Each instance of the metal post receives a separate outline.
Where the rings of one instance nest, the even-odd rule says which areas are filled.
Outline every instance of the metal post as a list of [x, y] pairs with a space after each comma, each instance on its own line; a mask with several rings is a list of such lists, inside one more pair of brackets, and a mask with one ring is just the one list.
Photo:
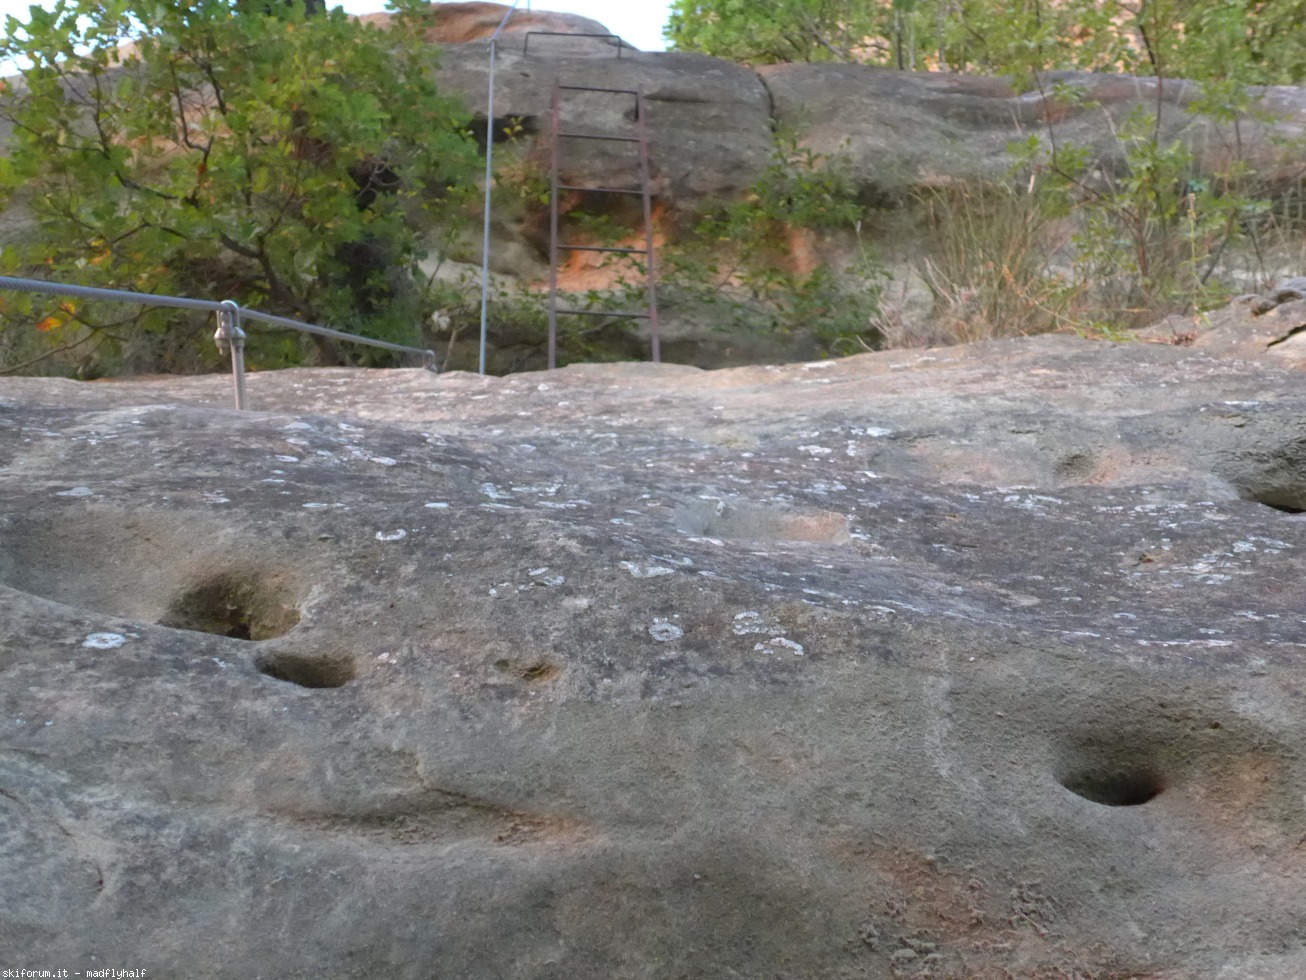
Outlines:
[[491, 218], [493, 138], [494, 116], [494, 88], [497, 41], [491, 38], [490, 49], [489, 82], [487, 115], [485, 189], [484, 200], [483, 243], [478, 373], [483, 377], [486, 372], [486, 357], [488, 322], [489, 259]]
[[646, 265], [646, 283], [651, 342], [651, 358], [654, 363], [660, 363], [660, 342], [656, 287], [656, 274], [650, 186], [650, 172], [647, 129], [641, 85], [636, 93], [637, 123], [639, 141], [638, 145], [647, 256]]
[[493, 166], [495, 74], [497, 47], [497, 40], [520, 0], [514, 0], [489, 42], [489, 75], [487, 101], [486, 159], [484, 203], [479, 352], [479, 374], [484, 376], [486, 372], [486, 361], [488, 322], [489, 261], [492, 195]]
[[559, 164], [559, 122], [560, 84], [555, 82], [552, 98], [550, 220], [550, 267], [547, 366], [549, 370], [556, 369], [557, 327], [557, 306], [559, 234], [558, 168]]
[[246, 409], [244, 351], [246, 335], [240, 325], [240, 306], [233, 301], [227, 300], [221, 303], [221, 308], [215, 312], [218, 325], [214, 335], [219, 351], [224, 351], [230, 346], [234, 393], [235, 409], [242, 410]]

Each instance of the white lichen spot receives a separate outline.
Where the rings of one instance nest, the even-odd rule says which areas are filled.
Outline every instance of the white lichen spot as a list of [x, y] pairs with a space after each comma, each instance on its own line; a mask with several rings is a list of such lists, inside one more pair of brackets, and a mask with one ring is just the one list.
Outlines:
[[784, 650], [789, 650], [796, 656], [803, 656], [805, 651], [803, 645], [782, 636], [775, 636], [763, 642], [756, 643], [753, 648], [755, 652], [778, 653]]
[[329, 503], [312, 501], [303, 503], [301, 506], [306, 509], [318, 509], [327, 508], [331, 506]]
[[622, 560], [619, 565], [634, 577], [642, 579], [674, 574], [674, 570], [663, 566], [653, 565], [641, 566], [636, 563]]
[[561, 488], [560, 484], [545, 485], [511, 486], [510, 490], [515, 493], [526, 493], [540, 495], [552, 496], [556, 495]]
[[83, 497], [93, 495], [94, 491], [90, 488], [85, 486], [75, 486], [67, 490], [56, 493], [57, 496], [68, 497]]
[[426, 502], [423, 507], [430, 509], [448, 509], [451, 505], [447, 502]]
[[822, 456], [831, 454], [834, 451], [830, 448], [812, 444], [807, 445], [802, 445], [797, 447], [798, 451], [813, 456]]
[[300, 431], [307, 430], [311, 428], [310, 424], [300, 421], [294, 421], [282, 426], [282, 431]]
[[668, 642], [680, 639], [684, 634], [684, 630], [662, 618], [655, 618], [653, 624], [648, 627], [649, 634], [656, 642]]
[[513, 499], [510, 494], [503, 493], [495, 483], [487, 483], [480, 485], [479, 489], [482, 494], [493, 500], [506, 500]]
[[397, 529], [392, 531], [378, 531], [375, 535], [375, 540], [386, 542], [402, 540], [407, 537], [407, 531], [403, 529]]
[[87, 635], [81, 645], [86, 648], [106, 650], [119, 648], [126, 643], [126, 637], [121, 634], [110, 632], [96, 632]]
[[397, 461], [393, 458], [384, 456], [369, 456], [367, 458], [369, 462], [375, 463], [386, 467], [397, 465]]
[[735, 615], [732, 625], [732, 632], [737, 635], [761, 634], [771, 636], [779, 636], [785, 634], [785, 628], [778, 623], [773, 617], [767, 616], [758, 611], [748, 610]]
[[299, 457], [288, 455], [275, 455], [273, 458], [280, 462], [291, 463], [295, 463], [299, 462]]

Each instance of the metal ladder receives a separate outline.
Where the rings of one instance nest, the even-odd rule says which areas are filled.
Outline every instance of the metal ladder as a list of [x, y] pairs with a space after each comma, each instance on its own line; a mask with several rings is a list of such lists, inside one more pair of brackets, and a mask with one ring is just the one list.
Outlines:
[[[551, 103], [552, 125], [550, 214], [550, 263], [548, 368], [556, 368], [557, 316], [564, 315], [648, 319], [650, 329], [652, 361], [660, 363], [660, 341], [659, 336], [647, 128], [642, 90], [555, 84]], [[558, 276], [560, 251], [582, 251], [643, 255], [645, 264], [647, 311], [593, 311], [558, 307]], [[585, 245], [559, 241], [559, 191], [580, 191], [590, 193], [637, 195], [642, 197], [645, 247], [638, 248]], [[563, 140], [591, 140], [634, 144], [638, 150], [639, 187], [635, 189], [578, 186], [559, 183], [560, 149]], [[587, 132], [565, 131], [560, 127], [560, 112], [564, 92], [582, 92], [634, 97], [635, 129], [633, 134], [615, 135]]]

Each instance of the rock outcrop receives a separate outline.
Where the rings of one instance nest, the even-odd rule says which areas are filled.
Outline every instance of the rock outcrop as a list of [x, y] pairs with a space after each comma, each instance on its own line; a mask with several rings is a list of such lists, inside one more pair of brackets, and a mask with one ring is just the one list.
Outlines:
[[1306, 627], [1298, 584], [1306, 568], [1306, 384], [1289, 357], [1301, 334], [1247, 338], [1237, 318], [1192, 343], [1111, 344], [1056, 337], [712, 373], [669, 365], [584, 366], [497, 379], [407, 371], [297, 370], [250, 377], [251, 413], [229, 411], [225, 377], [86, 384], [46, 379], [0, 379], [0, 870], [0, 957], [16, 966], [142, 969], [152, 976], [511, 977], [1286, 977], [1303, 975]]
[[[1098, 166], [1109, 171], [1121, 167], [1123, 152], [1117, 133], [1129, 114], [1139, 108], [1161, 110], [1163, 140], [1181, 140], [1192, 149], [1200, 173], [1215, 172], [1238, 156], [1271, 186], [1295, 184], [1300, 175], [1299, 156], [1288, 142], [1306, 133], [1306, 98], [1298, 87], [1255, 87], [1251, 92], [1252, 109], [1234, 130], [1189, 111], [1198, 87], [1186, 81], [1068, 72], [1049, 73], [1037, 87], [1017, 88], [1002, 78], [836, 64], [784, 64], [753, 69], [698, 55], [620, 51], [613, 44], [593, 44], [581, 55], [558, 47], [562, 39], [544, 39], [526, 49], [520, 41], [499, 46], [495, 117], [527, 120], [531, 132], [547, 131], [547, 105], [554, 81], [646, 90], [653, 137], [652, 159], [659, 189], [673, 209], [686, 212], [747, 189], [766, 166], [777, 130], [820, 153], [844, 157], [867, 200], [892, 206], [913, 189], [938, 183], [1003, 179], [1015, 161], [1008, 146], [1054, 126], [1059, 143], [1092, 148]], [[483, 117], [486, 110], [488, 43], [461, 31], [466, 43], [443, 45], [439, 80]], [[575, 167], [571, 176], [629, 182], [629, 166], [617, 155], [601, 149]], [[592, 100], [575, 106], [575, 114], [600, 131], [626, 125], [619, 106]], [[482, 38], [493, 32], [506, 8], [496, 4], [441, 4], [441, 18], [456, 20], [458, 7], [497, 8], [498, 17], [481, 12]], [[530, 24], [509, 21], [521, 38]]]

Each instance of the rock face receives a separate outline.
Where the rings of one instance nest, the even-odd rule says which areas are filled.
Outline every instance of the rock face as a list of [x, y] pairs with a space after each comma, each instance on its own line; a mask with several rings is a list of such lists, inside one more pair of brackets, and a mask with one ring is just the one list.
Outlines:
[[[689, 213], [709, 202], [731, 197], [752, 185], [768, 162], [777, 130], [820, 153], [845, 157], [867, 200], [893, 205], [914, 188], [940, 182], [1003, 179], [1015, 161], [1007, 146], [1054, 125], [1060, 144], [1092, 147], [1100, 167], [1110, 170], [1122, 164], [1119, 126], [1135, 108], [1161, 109], [1163, 139], [1183, 141], [1193, 149], [1200, 172], [1214, 172], [1238, 155], [1271, 186], [1296, 182], [1299, 156], [1285, 142], [1306, 132], [1306, 99], [1297, 87], [1263, 87], [1252, 90], [1253, 109], [1234, 131], [1187, 111], [1198, 89], [1187, 81], [1154, 79], [1067, 72], [1049, 73], [1040, 88], [1018, 90], [1002, 79], [946, 73], [910, 72], [861, 65], [789, 64], [753, 69], [698, 55], [618, 51], [611, 43], [538, 37], [525, 46], [525, 31], [539, 29], [515, 12], [506, 29], [516, 34], [512, 43], [499, 43], [495, 119], [526, 119], [529, 132], [548, 132], [547, 106], [553, 82], [646, 90], [653, 141], [651, 161], [660, 194], [673, 212]], [[441, 48], [440, 82], [484, 118], [489, 68], [487, 39], [508, 9], [498, 4], [439, 4], [441, 22], [475, 21], [480, 31], [448, 31], [432, 36], [450, 42]], [[610, 148], [585, 148], [586, 159], [571, 166], [569, 176], [629, 185], [629, 163]], [[610, 99], [575, 103], [575, 116], [601, 133], [630, 125]]]
[[[1046, 140], [1051, 127], [1061, 146], [1088, 147], [1099, 168], [1114, 171], [1124, 166], [1123, 144], [1116, 134], [1130, 114], [1139, 108], [1160, 112], [1162, 142], [1179, 141], [1192, 149], [1198, 171], [1211, 174], [1242, 158], [1270, 187], [1296, 182], [1295, 153], [1277, 142], [1301, 136], [1306, 118], [1306, 101], [1300, 88], [1258, 87], [1250, 94], [1257, 109], [1234, 128], [1218, 126], [1188, 109], [1199, 93], [1196, 85], [1180, 79], [1162, 80], [1072, 72], [1049, 72], [1040, 88], [1017, 90], [1001, 78], [945, 73], [907, 72], [860, 65], [791, 64], [762, 67], [758, 73], [769, 91], [778, 127], [797, 133], [804, 144], [821, 153], [846, 157], [866, 196], [891, 204], [906, 192], [926, 184], [1005, 179], [1016, 161], [1008, 146], [1035, 134]], [[1062, 97], [1060, 89], [1074, 94], [1074, 99]]]
[[[604, 45], [594, 53], [580, 56], [560, 54], [553, 50], [559, 40], [543, 37], [523, 51], [521, 42], [500, 45], [496, 67], [495, 119], [500, 127], [512, 119], [543, 141], [550, 133], [550, 104], [554, 84], [643, 90], [650, 127], [650, 166], [655, 192], [667, 206], [689, 212], [709, 201], [728, 199], [744, 192], [769, 163], [773, 149], [771, 105], [767, 90], [753, 69], [704, 56], [684, 53], [643, 53]], [[560, 168], [562, 182], [625, 188], [639, 187], [632, 152], [627, 146], [596, 143], [568, 144]], [[441, 49], [439, 79], [446, 90], [455, 93], [482, 121], [488, 109], [488, 44], [447, 45]], [[598, 93], [566, 93], [561, 114], [562, 128], [625, 136], [633, 131], [633, 99]]]
[[1301, 335], [1235, 337], [1237, 318], [1196, 344], [1106, 344], [1056, 337], [712, 373], [668, 365], [603, 365], [497, 379], [403, 371], [302, 370], [251, 376], [251, 413], [228, 410], [225, 377], [96, 384], [30, 379], [0, 380], [0, 866], [0, 957], [17, 964], [149, 970], [148, 976], [515, 977], [1286, 977], [1303, 975], [1306, 628], [1299, 585], [1306, 563], [1306, 384], [1285, 356]]

